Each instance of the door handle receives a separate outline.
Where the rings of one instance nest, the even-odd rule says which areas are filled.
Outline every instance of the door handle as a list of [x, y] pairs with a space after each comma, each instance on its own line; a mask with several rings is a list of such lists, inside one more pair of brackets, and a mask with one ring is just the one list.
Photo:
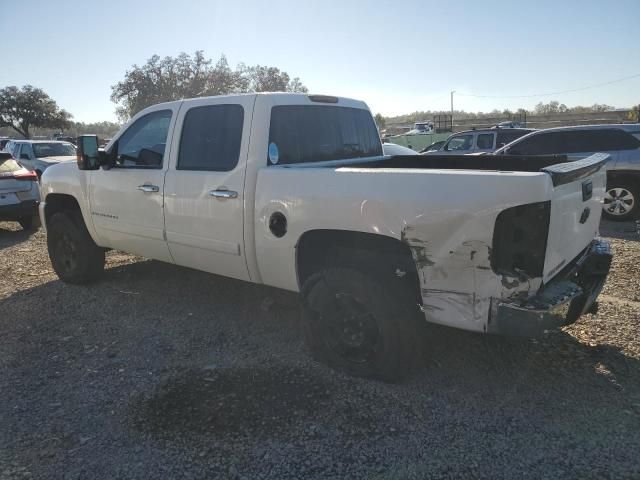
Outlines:
[[139, 185], [136, 189], [146, 193], [152, 193], [157, 192], [159, 191], [159, 187], [155, 185], [147, 184], [142, 184], [144, 185]]
[[208, 193], [212, 197], [223, 199], [230, 199], [237, 198], [239, 194], [235, 191], [225, 190], [212, 190]]

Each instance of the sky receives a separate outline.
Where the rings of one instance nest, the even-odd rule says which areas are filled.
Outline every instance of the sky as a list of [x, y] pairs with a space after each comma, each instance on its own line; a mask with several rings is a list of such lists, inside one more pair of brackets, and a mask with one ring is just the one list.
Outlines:
[[[232, 67], [239, 63], [275, 66], [301, 79], [311, 92], [352, 97], [366, 101], [374, 113], [390, 116], [416, 111], [450, 109], [450, 91], [454, 90], [454, 108], [468, 111], [531, 108], [537, 103], [556, 100], [569, 106], [603, 103], [621, 108], [640, 103], [640, 77], [571, 93], [517, 98], [512, 97], [578, 89], [640, 74], [640, 0], [433, 1], [295, 0], [270, 1], [80, 0], [0, 0], [3, 23], [1, 86], [30, 84], [42, 88], [78, 121], [115, 121], [115, 106], [110, 100], [111, 88], [133, 64], [143, 65], [151, 55], [171, 56], [203, 49], [206, 57], [216, 60], [224, 53]], [[480, 94], [499, 98], [469, 97]]]

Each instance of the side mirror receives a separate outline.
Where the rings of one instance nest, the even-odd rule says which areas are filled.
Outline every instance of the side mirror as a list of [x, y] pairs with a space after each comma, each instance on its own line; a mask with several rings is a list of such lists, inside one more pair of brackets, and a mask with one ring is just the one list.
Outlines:
[[97, 135], [82, 135], [77, 138], [77, 165], [80, 170], [96, 170], [100, 167], [99, 158], [98, 145], [99, 143]]
[[30, 160], [30, 158], [28, 154], [27, 153], [23, 153], [20, 155], [20, 159], [23, 160]]

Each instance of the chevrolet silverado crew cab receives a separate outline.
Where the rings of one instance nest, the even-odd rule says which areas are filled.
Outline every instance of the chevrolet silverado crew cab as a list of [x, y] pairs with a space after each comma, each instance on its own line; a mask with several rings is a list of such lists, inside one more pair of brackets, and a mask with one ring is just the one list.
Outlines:
[[593, 305], [608, 273], [611, 257], [608, 245], [597, 238], [606, 177], [606, 154], [597, 154], [577, 162], [561, 164], [558, 156], [515, 157], [497, 156], [480, 163], [475, 156], [385, 156], [372, 116], [364, 102], [339, 97], [274, 93], [200, 98], [158, 104], [140, 112], [100, 151], [95, 135], [78, 138], [78, 162], [53, 165], [42, 175], [40, 215], [47, 232], [48, 251], [55, 272], [65, 282], [83, 284], [97, 279], [103, 270], [106, 250], [114, 249], [225, 276], [301, 293], [304, 337], [316, 358], [354, 375], [394, 380], [406, 374], [420, 345], [417, 334], [425, 321], [477, 332], [530, 336], [573, 322]]

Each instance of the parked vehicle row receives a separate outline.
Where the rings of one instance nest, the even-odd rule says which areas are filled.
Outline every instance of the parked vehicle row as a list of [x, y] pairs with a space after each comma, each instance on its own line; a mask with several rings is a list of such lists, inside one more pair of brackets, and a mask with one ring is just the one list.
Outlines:
[[42, 140], [11, 140], [5, 145], [5, 150], [16, 160], [27, 169], [36, 173], [39, 178], [49, 166], [66, 161], [72, 161], [76, 160], [76, 146], [69, 142]]
[[607, 165], [607, 191], [604, 198], [604, 213], [606, 217], [613, 220], [624, 221], [636, 218], [640, 210], [640, 124], [609, 124], [584, 126], [560, 127], [534, 131], [495, 151], [495, 155], [566, 155], [569, 160], [578, 160], [591, 155], [596, 152], [605, 152], [610, 156]]
[[490, 153], [535, 130], [531, 129], [515, 128], [494, 128], [471, 130], [455, 133], [442, 143], [439, 148], [427, 147], [423, 153], [431, 155], [467, 154], [481, 152]]

